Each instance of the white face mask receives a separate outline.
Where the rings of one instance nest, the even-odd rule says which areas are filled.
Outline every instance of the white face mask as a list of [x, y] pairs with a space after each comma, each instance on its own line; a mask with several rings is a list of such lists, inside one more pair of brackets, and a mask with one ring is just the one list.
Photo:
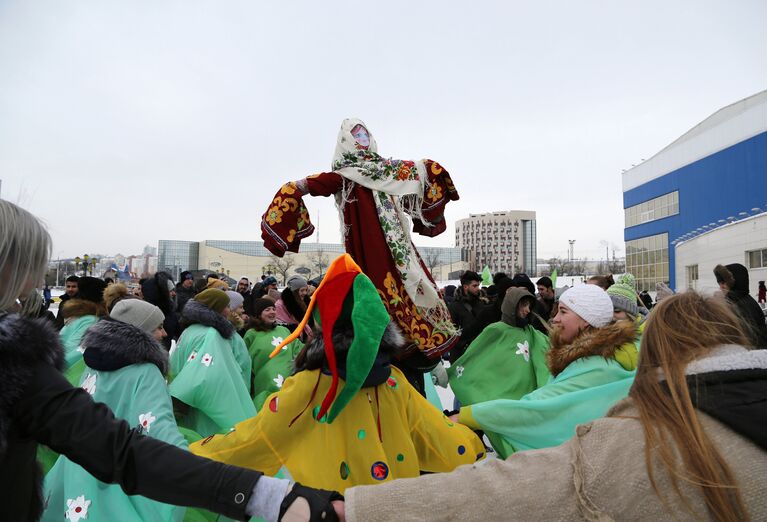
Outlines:
[[361, 125], [357, 125], [352, 129], [351, 133], [355, 140], [358, 144], [366, 149], [370, 146], [370, 139], [368, 131]]

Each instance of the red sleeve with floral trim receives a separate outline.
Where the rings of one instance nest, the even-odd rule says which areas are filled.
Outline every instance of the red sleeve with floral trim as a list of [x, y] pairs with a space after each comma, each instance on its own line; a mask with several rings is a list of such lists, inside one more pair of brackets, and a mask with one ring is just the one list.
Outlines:
[[290, 182], [283, 185], [273, 199], [268, 209], [262, 217], [261, 228], [265, 247], [278, 257], [282, 257], [286, 251], [298, 252], [301, 240], [313, 233], [315, 227], [311, 224], [307, 209], [302, 198], [302, 193], [295, 182]]
[[413, 231], [421, 235], [432, 237], [439, 235], [446, 230], [446, 223], [444, 217], [444, 209], [448, 202], [458, 200], [459, 196], [457, 191], [448, 172], [437, 162], [430, 160], [424, 160], [428, 177], [428, 188], [424, 194], [421, 212], [425, 220], [432, 225], [427, 227], [418, 217], [413, 216]]

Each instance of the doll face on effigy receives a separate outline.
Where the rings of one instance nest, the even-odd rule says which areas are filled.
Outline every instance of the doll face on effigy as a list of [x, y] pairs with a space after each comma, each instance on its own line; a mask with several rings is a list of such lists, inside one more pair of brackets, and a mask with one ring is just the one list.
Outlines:
[[351, 133], [355, 140], [359, 148], [368, 149], [370, 145], [370, 139], [369, 134], [367, 130], [363, 125], [357, 124], [352, 128]]

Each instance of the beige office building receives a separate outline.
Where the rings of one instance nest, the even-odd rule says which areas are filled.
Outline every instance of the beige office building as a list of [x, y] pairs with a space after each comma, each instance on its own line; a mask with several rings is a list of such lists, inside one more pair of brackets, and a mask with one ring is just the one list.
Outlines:
[[[160, 240], [158, 247], [159, 269], [167, 271], [177, 279], [182, 270], [200, 270], [221, 273], [235, 279], [244, 276], [253, 281], [260, 281], [262, 275], [277, 275], [281, 285], [288, 276], [297, 274], [310, 278], [324, 274], [330, 263], [345, 251], [344, 246], [340, 244], [301, 242], [299, 253], [288, 253], [284, 258], [277, 258], [268, 251], [260, 241], [206, 240], [202, 241]], [[417, 247], [425, 264], [436, 281], [445, 281], [467, 269], [475, 267], [467, 262], [472, 255], [470, 251], [449, 247]]]
[[510, 210], [477, 214], [473, 214], [456, 222], [456, 247], [472, 251], [475, 257], [474, 263], [480, 271], [484, 266], [488, 266], [492, 272], [504, 272], [511, 274], [523, 272], [532, 277], [537, 275], [536, 260], [537, 252], [536, 215], [534, 211]]

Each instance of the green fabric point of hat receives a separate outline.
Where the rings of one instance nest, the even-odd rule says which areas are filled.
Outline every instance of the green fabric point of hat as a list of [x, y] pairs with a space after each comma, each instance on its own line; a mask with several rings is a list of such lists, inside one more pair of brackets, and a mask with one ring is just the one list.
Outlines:
[[354, 338], [347, 354], [346, 367], [346, 380], [342, 390], [338, 394], [333, 402], [329, 412], [327, 422], [331, 423], [356, 394], [360, 390], [372, 367], [379, 350], [380, 343], [386, 328], [390, 322], [390, 318], [375, 287], [369, 278], [361, 273], [355, 277], [351, 290], [353, 294], [353, 307], [351, 313], [351, 320], [354, 332]]

